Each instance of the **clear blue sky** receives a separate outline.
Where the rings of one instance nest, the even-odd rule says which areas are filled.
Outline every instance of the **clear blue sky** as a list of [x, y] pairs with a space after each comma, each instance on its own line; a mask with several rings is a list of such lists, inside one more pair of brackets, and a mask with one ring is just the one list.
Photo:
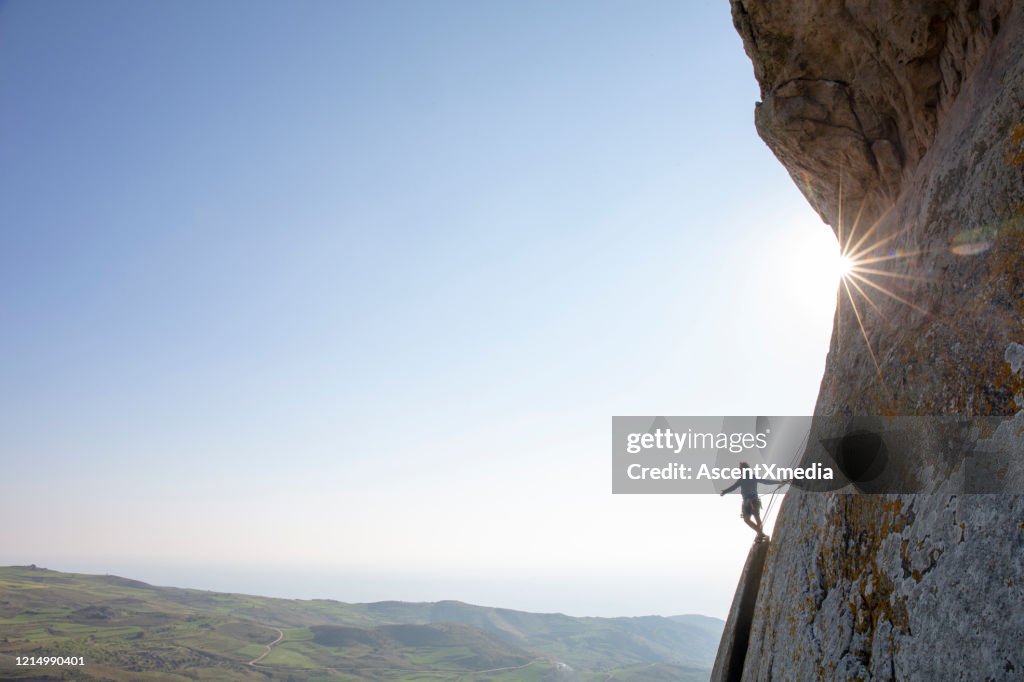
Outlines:
[[125, 574], [166, 584], [340, 599], [450, 599], [586, 615], [725, 611], [750, 538], [731, 501], [706, 498], [613, 497], [610, 493], [610, 417], [614, 414], [807, 414], [813, 406], [827, 345], [835, 294], [834, 241], [752, 129], [757, 87], [724, 2], [70, 2], [14, 0], [0, 4], [0, 455], [4, 476], [0, 562]]

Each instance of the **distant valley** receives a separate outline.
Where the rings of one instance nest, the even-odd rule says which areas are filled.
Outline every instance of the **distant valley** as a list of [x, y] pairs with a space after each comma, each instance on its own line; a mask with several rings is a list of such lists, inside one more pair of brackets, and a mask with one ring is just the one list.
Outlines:
[[[707, 680], [723, 625], [721, 620], [702, 616], [618, 618], [584, 618], [483, 607], [455, 601], [428, 603], [388, 602], [353, 604], [327, 600], [291, 600], [155, 586], [119, 577], [64, 573], [33, 567], [0, 567], [0, 678], [42, 680], [316, 680], [320, 681], [461, 680], [466, 682], [529, 681], [573, 681], [692, 682]], [[84, 666], [16, 666], [19, 657], [82, 657]]]

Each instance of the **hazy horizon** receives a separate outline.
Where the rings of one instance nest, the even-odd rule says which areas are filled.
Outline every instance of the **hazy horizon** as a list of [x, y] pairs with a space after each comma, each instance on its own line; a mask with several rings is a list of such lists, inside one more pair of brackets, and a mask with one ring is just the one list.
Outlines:
[[[629, 617], [694, 615], [724, 619], [726, 614], [717, 615], [691, 611], [679, 612], [652, 612], [642, 611], [619, 613], [614, 600], [593, 600], [592, 595], [596, 585], [552, 581], [543, 576], [531, 576], [523, 583], [496, 593], [494, 586], [495, 580], [475, 579], [471, 576], [456, 576], [440, 580], [427, 576], [416, 580], [409, 576], [377, 577], [362, 575], [338, 575], [264, 570], [212, 571], [207, 567], [172, 566], [160, 568], [126, 564], [129, 574], [104, 571], [106, 566], [83, 564], [80, 570], [35, 564], [37, 568], [69, 573], [93, 575], [111, 575], [145, 582], [158, 587], [169, 587], [287, 599], [310, 600], [324, 599], [350, 603], [364, 603], [398, 601], [411, 603], [424, 602], [456, 601], [480, 606], [538, 613], [559, 613], [575, 617]], [[566, 590], [582, 593], [595, 612], [587, 611], [584, 602], [580, 601], [581, 610], [549, 609], [543, 605], [564, 601]], [[644, 587], [640, 591], [652, 598], [657, 589]], [[454, 592], [469, 594], [469, 598], [443, 596]], [[346, 591], [345, 580], [352, 580], [356, 588]], [[400, 598], [394, 594], [416, 594], [416, 598]], [[492, 603], [486, 600], [496, 598], [488, 595], [495, 595], [502, 603]], [[238, 585], [248, 585], [248, 590]], [[148, 580], [139, 576], [148, 575]]]
[[607, 616], [699, 614], [724, 617], [752, 537], [734, 496], [611, 496], [610, 416], [620, 414], [811, 414], [828, 348], [837, 282], [836, 241], [753, 130], [757, 84], [725, 3], [474, 3], [2, 3], [0, 11], [0, 302], [6, 333], [0, 337], [0, 461], [9, 477], [1, 503], [0, 563], [119, 575], [175, 587], [349, 601], [449, 599], [521, 610]]

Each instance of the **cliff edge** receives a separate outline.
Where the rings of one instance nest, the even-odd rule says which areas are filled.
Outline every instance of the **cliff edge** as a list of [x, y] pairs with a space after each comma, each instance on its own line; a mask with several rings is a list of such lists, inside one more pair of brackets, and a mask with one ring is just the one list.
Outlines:
[[[841, 283], [834, 331], [815, 412], [826, 419], [855, 415], [948, 415], [996, 417], [996, 425], [983, 435], [1024, 461], [1024, 142], [1024, 3], [1002, 0], [731, 0], [733, 16], [762, 92], [755, 111], [756, 129], [824, 220], [830, 224], [859, 269]], [[792, 492], [782, 504], [762, 576], [742, 671], [742, 680], [1017, 680], [1024, 676], [1024, 496], [1013, 494], [964, 495], [952, 482], [958, 465], [922, 450], [901, 465], [921, 471], [919, 494], [860, 495]]]

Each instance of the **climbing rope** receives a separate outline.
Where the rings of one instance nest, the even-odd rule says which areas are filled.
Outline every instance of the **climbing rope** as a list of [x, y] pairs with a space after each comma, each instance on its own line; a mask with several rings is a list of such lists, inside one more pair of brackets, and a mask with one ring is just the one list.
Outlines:
[[[784, 484], [780, 483], [769, 495], [769, 502], [765, 509], [762, 519], [763, 523], [767, 522], [770, 513], [775, 503], [776, 498]], [[789, 469], [795, 466], [797, 460], [805, 450], [810, 433], [809, 429], [803, 440], [796, 450], [788, 465]]]

